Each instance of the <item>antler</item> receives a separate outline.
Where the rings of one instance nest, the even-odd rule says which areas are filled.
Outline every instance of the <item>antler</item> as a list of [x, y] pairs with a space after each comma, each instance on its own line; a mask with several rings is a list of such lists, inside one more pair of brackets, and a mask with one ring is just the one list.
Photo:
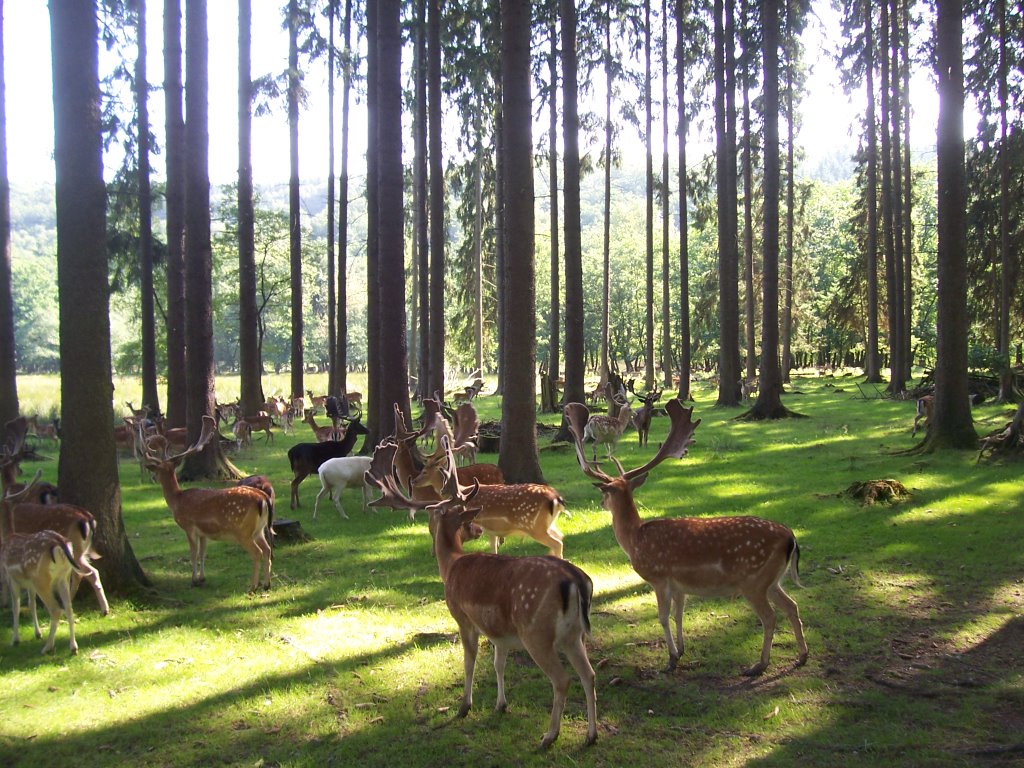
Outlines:
[[370, 468], [364, 475], [364, 481], [378, 488], [382, 494], [381, 498], [370, 502], [369, 506], [380, 506], [409, 509], [414, 511], [442, 507], [454, 503], [464, 504], [474, 496], [479, 488], [478, 482], [471, 491], [459, 487], [454, 467], [455, 463], [447, 437], [442, 439], [442, 445], [448, 456], [448, 465], [443, 469], [444, 479], [441, 496], [448, 497], [442, 501], [413, 499], [401, 485], [394, 470], [394, 459], [398, 449], [397, 443], [389, 440], [380, 443], [375, 449]]
[[21, 458], [21, 454], [24, 448], [28, 427], [28, 420], [23, 416], [19, 416], [5, 424], [5, 433], [3, 446], [13, 459], [17, 460]]
[[[689, 447], [694, 441], [692, 435], [701, 420], [692, 421], [692, 407], [685, 409], [676, 397], [666, 403], [666, 409], [671, 419], [671, 426], [669, 434], [654, 457], [641, 467], [624, 471], [619, 463], [615, 462], [623, 479], [629, 480], [646, 474], [667, 458], [681, 458], [686, 455]], [[583, 445], [583, 432], [590, 412], [582, 403], [570, 403], [565, 406], [565, 416], [575, 441], [578, 460], [584, 474], [602, 482], [609, 482], [612, 478], [600, 471], [598, 462], [587, 462]]]
[[589, 462], [586, 458], [586, 454], [583, 444], [583, 437], [585, 428], [590, 416], [588, 407], [581, 403], [567, 403], [564, 408], [564, 414], [570, 431], [573, 436], [578, 460], [584, 474], [601, 482], [609, 482], [612, 478], [599, 470], [599, 462]]
[[165, 456], [153, 450], [160, 444], [153, 436], [146, 439], [142, 447], [143, 454], [147, 461], [158, 463], [168, 461], [177, 464], [188, 456], [204, 449], [217, 431], [216, 422], [210, 415], [204, 415], [201, 433], [195, 443], [184, 451], [174, 455], [166, 455], [166, 440], [163, 441]]
[[692, 421], [692, 415], [693, 407], [684, 408], [678, 398], [674, 398], [666, 403], [666, 409], [671, 419], [671, 425], [669, 434], [656, 455], [646, 464], [639, 468], [633, 469], [623, 473], [623, 477], [628, 480], [645, 474], [667, 458], [681, 458], [685, 456], [689, 447], [695, 441], [691, 436], [702, 420]]

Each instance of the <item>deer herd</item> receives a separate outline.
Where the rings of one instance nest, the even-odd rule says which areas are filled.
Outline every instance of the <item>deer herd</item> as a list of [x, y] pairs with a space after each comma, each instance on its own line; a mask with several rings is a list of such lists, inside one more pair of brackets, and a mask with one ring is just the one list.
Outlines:
[[[297, 444], [287, 453], [292, 470], [291, 507], [299, 507], [298, 484], [315, 472], [322, 483], [312, 512], [315, 520], [320, 501], [329, 496], [343, 520], [342, 489], [361, 487], [364, 507], [387, 507], [408, 512], [410, 520], [425, 511], [447, 606], [458, 627], [464, 658], [464, 690], [458, 716], [466, 716], [473, 704], [473, 677], [481, 634], [493, 645], [498, 711], [506, 709], [504, 673], [509, 650], [524, 649], [550, 681], [554, 697], [542, 747], [557, 739], [571, 677], [559, 657], [565, 656], [583, 687], [587, 714], [586, 745], [597, 739], [596, 676], [587, 654], [595, 584], [583, 570], [564, 559], [566, 542], [556, 523], [566, 511], [564, 498], [552, 486], [534, 483], [506, 483], [498, 466], [476, 462], [479, 421], [469, 399], [453, 410], [438, 398], [425, 400], [421, 428], [411, 431], [400, 408], [395, 404], [395, 430], [376, 446], [371, 456], [349, 456], [358, 435], [367, 433], [357, 416], [339, 424], [338, 403], [319, 403], [311, 396], [295, 410], [313, 430], [317, 442]], [[613, 454], [627, 426], [634, 425], [644, 448], [661, 390], [640, 394], [629, 388], [641, 406], [633, 411], [622, 391], [607, 398], [619, 411], [614, 415], [592, 414], [584, 403], [567, 403], [564, 414], [581, 474], [592, 481], [611, 517], [611, 529], [635, 573], [653, 588], [668, 656], [665, 672], [674, 671], [683, 653], [683, 613], [687, 595], [744, 597], [764, 627], [760, 658], [743, 674], [760, 676], [769, 664], [778, 608], [789, 621], [797, 648], [796, 666], [804, 665], [809, 654], [797, 605], [780, 585], [787, 575], [797, 584], [800, 549], [792, 531], [780, 523], [748, 516], [641, 519], [635, 495], [659, 464], [686, 456], [700, 421], [675, 398], [663, 406], [671, 427], [651, 460], [627, 470]], [[55, 490], [36, 479], [26, 485], [16, 482], [26, 426], [12, 422], [0, 454], [3, 495], [0, 501], [0, 573], [11, 595], [14, 640], [17, 644], [21, 589], [27, 590], [36, 637], [41, 637], [34, 604], [37, 595], [50, 614], [50, 631], [42, 652], [51, 652], [60, 615], [67, 616], [71, 652], [77, 651], [71, 600], [81, 579], [90, 582], [104, 616], [109, 609], [98, 571], [91, 564], [96, 521], [86, 509], [53, 502]], [[207, 540], [233, 541], [252, 557], [251, 591], [271, 588], [273, 490], [267, 477], [253, 476], [230, 488], [180, 488], [176, 472], [181, 463], [220, 435], [217, 420], [205, 416], [201, 437], [189, 446], [151, 427], [147, 412], [134, 410], [123, 426], [143, 471], [157, 480], [176, 524], [184, 531], [189, 546], [192, 586], [204, 584]], [[217, 413], [230, 427], [239, 448], [251, 443], [253, 431], [264, 431], [269, 444], [274, 417], [266, 411], [252, 418], [226, 408]], [[547, 548], [547, 555], [516, 557], [498, 554], [500, 545], [510, 536], [526, 536]], [[489, 539], [489, 552], [464, 551], [465, 544], [484, 535]], [[599, 443], [616, 471], [607, 474], [596, 457]], [[332, 424], [316, 425], [313, 408], [326, 407]], [[589, 458], [585, 441], [594, 442]]]

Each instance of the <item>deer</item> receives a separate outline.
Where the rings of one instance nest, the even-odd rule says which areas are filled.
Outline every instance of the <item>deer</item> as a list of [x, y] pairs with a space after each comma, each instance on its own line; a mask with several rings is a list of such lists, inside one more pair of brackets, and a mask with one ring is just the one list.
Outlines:
[[463, 551], [463, 541], [479, 537], [483, 531], [476, 521], [481, 510], [468, 506], [483, 487], [478, 484], [466, 493], [456, 480], [455, 460], [444, 436], [440, 439], [448, 455], [441, 501], [415, 500], [406, 495], [396, 478], [393, 464], [398, 445], [389, 441], [377, 446], [367, 478], [384, 494], [370, 505], [429, 509], [433, 548], [449, 611], [458, 624], [464, 659], [464, 689], [457, 717], [465, 717], [473, 706], [473, 678], [481, 634], [493, 644], [497, 689], [496, 711], [503, 712], [507, 709], [504, 675], [508, 651], [523, 647], [552, 683], [553, 697], [549, 726], [541, 741], [541, 748], [548, 748], [558, 737], [570, 679], [558, 654], [563, 652], [578, 675], [585, 693], [588, 723], [585, 745], [593, 744], [597, 737], [596, 676], [588, 658], [585, 641], [591, 632], [590, 612], [594, 583], [584, 571], [568, 562], [551, 556], [515, 557]]
[[265, 442], [268, 444], [273, 442], [274, 436], [271, 430], [273, 423], [272, 417], [268, 412], [261, 412], [255, 415], [242, 416], [237, 419], [233, 427], [233, 431], [240, 421], [249, 424], [250, 439], [253, 432], [263, 432], [265, 436]]
[[143, 448], [146, 465], [156, 476], [175, 521], [185, 533], [189, 544], [193, 587], [205, 584], [205, 558], [208, 539], [234, 541], [250, 554], [254, 565], [249, 592], [255, 592], [259, 588], [270, 590], [272, 549], [266, 538], [265, 529], [272, 524], [271, 509], [268, 497], [261, 491], [251, 487], [239, 486], [220, 489], [192, 488], [181, 490], [175, 471], [185, 458], [204, 449], [217, 432], [215, 420], [208, 415], [203, 417], [202, 431], [195, 443], [181, 453], [166, 456], [151, 449], [149, 443]]
[[915, 437], [919, 426], [919, 422], [924, 421], [924, 430], [927, 434], [934, 409], [934, 394], [929, 394], [921, 397], [916, 400], [916, 412], [911, 437]]
[[321, 499], [329, 495], [343, 520], [349, 519], [340, 502], [342, 491], [346, 488], [361, 487], [363, 496], [363, 511], [367, 510], [369, 488], [363, 477], [370, 467], [371, 461], [370, 457], [358, 456], [345, 456], [328, 459], [319, 467], [318, 472], [322, 487], [316, 498], [312, 518], [316, 520]]
[[628, 384], [629, 389], [642, 403], [642, 407], [632, 413], [632, 422], [638, 433], [640, 447], [646, 447], [655, 404], [661, 397], [663, 390], [656, 388], [644, 394], [637, 393], [634, 389], [634, 383], [631, 379]]
[[[95, 518], [88, 510], [76, 505], [52, 502], [49, 498], [50, 483], [40, 483], [41, 471], [37, 471], [32, 481], [21, 487], [4, 485], [4, 494], [0, 500], [0, 524], [9, 526], [9, 530], [25, 534], [32, 534], [46, 530], [56, 531], [69, 541], [75, 565], [71, 593], [72, 598], [75, 594], [83, 577], [93, 587], [102, 616], [109, 614], [109, 606], [99, 573], [90, 561], [100, 557], [93, 547], [96, 528]], [[0, 465], [4, 466], [4, 476], [8, 471], [7, 466], [14, 460], [6, 453], [0, 456]]]
[[315, 412], [319, 409], [326, 410], [326, 401], [328, 396], [326, 395], [317, 396], [313, 394], [312, 390], [308, 389], [306, 391], [306, 397], [311, 409]]
[[244, 447], [252, 447], [252, 425], [247, 420], [239, 419], [232, 426], [232, 432], [235, 437], [236, 446], [239, 451]]
[[67, 616], [69, 631], [69, 648], [72, 655], [78, 654], [78, 646], [75, 636], [70, 580], [73, 574], [85, 575], [78, 571], [69, 541], [54, 530], [46, 530], [33, 533], [18, 533], [8, 530], [0, 547], [0, 567], [11, 589], [13, 635], [12, 644], [19, 645], [19, 624], [22, 588], [27, 591], [35, 638], [41, 637], [37, 613], [36, 596], [42, 601], [50, 617], [49, 634], [41, 652], [47, 654], [53, 651], [57, 627], [61, 613]]
[[300, 506], [298, 487], [306, 477], [318, 471], [321, 465], [330, 458], [348, 455], [352, 450], [359, 435], [367, 435], [369, 431], [357, 418], [348, 425], [344, 438], [339, 441], [330, 441], [322, 443], [299, 443], [291, 447], [287, 453], [293, 476], [291, 483], [290, 509], [294, 509]]
[[[588, 416], [586, 405], [570, 402], [564, 410], [574, 438], [578, 462], [584, 475], [593, 479], [603, 496], [602, 507], [611, 512], [614, 534], [636, 573], [654, 588], [659, 615], [670, 657], [665, 672], [673, 672], [683, 651], [682, 618], [687, 595], [744, 597], [761, 620], [764, 631], [760, 661], [743, 672], [748, 676], [760, 676], [768, 666], [776, 621], [775, 604], [788, 616], [799, 650], [797, 667], [806, 663], [808, 651], [796, 602], [780, 587], [781, 580], [788, 574], [799, 587], [799, 547], [792, 531], [782, 524], [750, 516], [704, 518], [664, 518], [642, 521], [632, 493], [645, 482], [649, 473], [667, 458], [685, 457], [700, 420], [691, 421], [693, 408], [686, 409], [674, 398], [665, 407], [671, 419], [670, 433], [655, 456], [643, 466], [625, 471], [617, 460], [618, 478], [601, 472], [597, 462], [588, 462], [583, 445], [583, 435]], [[669, 623], [670, 612], [674, 618], [678, 644], [673, 638]]]
[[317, 425], [315, 420], [314, 409], [307, 409], [304, 413], [303, 422], [310, 425], [316, 438], [317, 442], [337, 441], [342, 439], [345, 431], [341, 428], [336, 429], [333, 425], [327, 425], [321, 426]]
[[610, 458], [614, 449], [626, 428], [631, 422], [633, 413], [629, 405], [624, 399], [617, 399], [620, 409], [617, 417], [597, 414], [590, 416], [585, 426], [583, 434], [584, 439], [593, 439], [593, 455], [595, 462], [597, 457], [597, 446], [602, 443], [606, 446], [607, 456]]
[[[527, 536], [548, 547], [551, 555], [562, 559], [563, 551], [563, 535], [555, 525], [559, 516], [565, 509], [565, 501], [554, 488], [543, 484], [525, 483], [521, 484], [481, 485], [475, 497], [476, 504], [482, 508], [475, 519], [476, 523], [489, 538], [493, 554], [497, 554], [500, 543], [509, 536]], [[444, 472], [439, 462], [428, 462], [421, 473], [411, 481], [415, 489], [430, 487], [435, 494], [441, 494], [444, 481]], [[462, 478], [457, 476], [458, 482], [463, 482]], [[447, 444], [447, 436], [442, 438]]]

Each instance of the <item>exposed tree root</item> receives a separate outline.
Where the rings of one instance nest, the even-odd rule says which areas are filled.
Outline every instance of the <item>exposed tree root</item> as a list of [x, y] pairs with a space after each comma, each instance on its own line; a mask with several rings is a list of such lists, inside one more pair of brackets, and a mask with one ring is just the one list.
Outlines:
[[889, 479], [882, 480], [860, 481], [851, 484], [842, 494], [861, 501], [862, 505], [872, 505], [877, 502], [894, 503], [907, 498], [911, 495], [907, 488], [897, 480]]

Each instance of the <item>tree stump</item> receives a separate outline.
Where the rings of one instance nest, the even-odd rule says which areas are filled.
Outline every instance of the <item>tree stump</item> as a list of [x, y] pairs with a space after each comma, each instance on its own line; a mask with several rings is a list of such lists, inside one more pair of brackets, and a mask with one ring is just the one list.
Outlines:
[[863, 481], [854, 482], [842, 494], [860, 500], [863, 505], [872, 505], [877, 502], [895, 503], [909, 497], [911, 492], [898, 481], [890, 479]]
[[306, 533], [302, 527], [300, 521], [287, 519], [277, 519], [273, 521], [272, 527], [275, 543], [300, 543], [313, 540], [313, 537]]

